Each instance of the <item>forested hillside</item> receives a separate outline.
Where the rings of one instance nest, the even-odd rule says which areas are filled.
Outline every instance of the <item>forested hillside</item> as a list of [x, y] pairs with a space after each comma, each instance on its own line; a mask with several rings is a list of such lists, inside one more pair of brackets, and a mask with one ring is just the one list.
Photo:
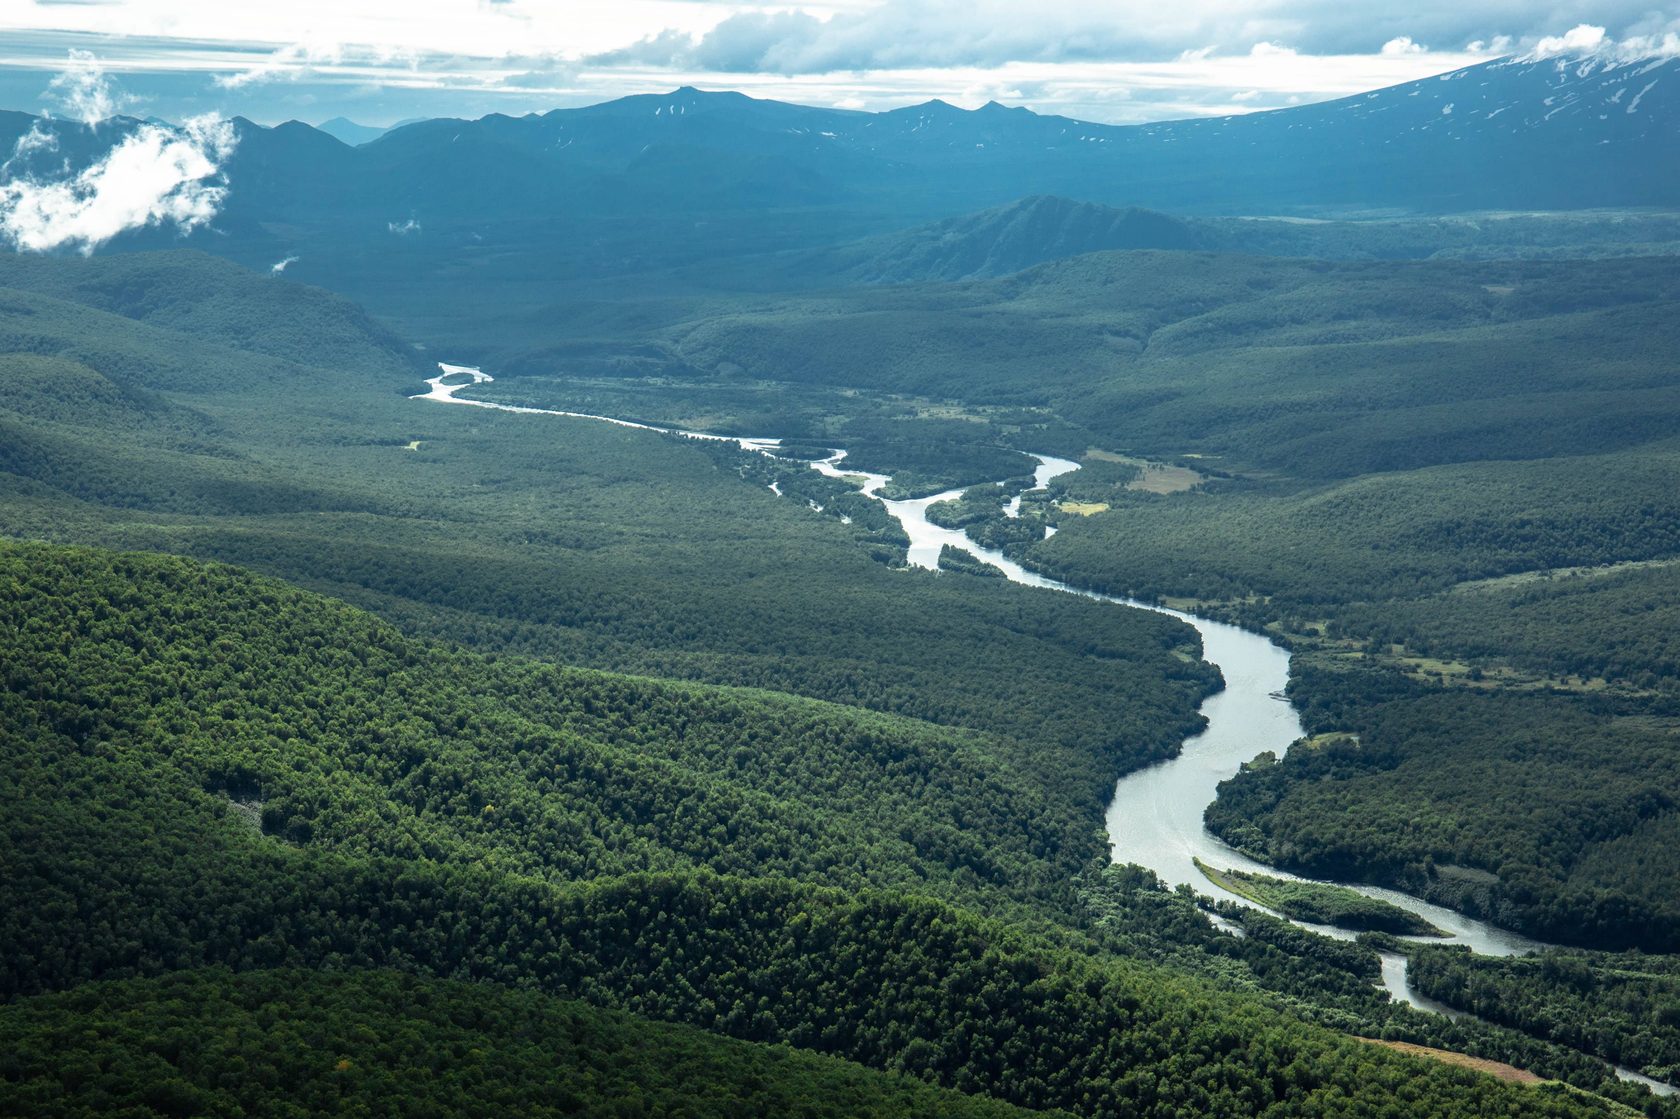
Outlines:
[[[985, 887], [958, 865], [873, 853], [899, 888], [868, 888], [820, 838], [766, 832], [778, 779], [735, 751], [710, 759], [697, 711], [670, 722], [647, 682], [588, 676], [543, 695], [528, 678], [555, 670], [514, 661], [492, 663], [403, 639], [367, 616], [234, 571], [170, 558], [8, 545], [6, 653], [6, 684], [4, 987], [13, 996], [104, 978], [149, 977], [198, 966], [380, 968], [540, 990], [758, 1041], [781, 1041], [1021, 1105], [1091, 1114], [1382, 1114], [1419, 1106], [1435, 1114], [1582, 1114], [1604, 1110], [1588, 1097], [1526, 1089], [1380, 1052], [1167, 972], [1102, 956], [1047, 930], [1037, 935], [918, 895], [947, 888], [959, 899]], [[206, 1013], [230, 1026], [283, 1013], [306, 1044], [347, 1076], [324, 1085], [321, 1070], [290, 1079], [301, 1103], [325, 1092], [357, 1094], [411, 1055], [413, 1043], [378, 1040], [380, 1015], [361, 993], [397, 983], [419, 1003], [407, 1029], [423, 1029], [431, 1000], [460, 1028], [504, 1036], [508, 1016], [572, 1016], [577, 1055], [560, 1068], [601, 1066], [630, 1029], [636, 1046], [680, 1044], [681, 1036], [550, 1003], [379, 977], [276, 981], [214, 973], [147, 987], [95, 988], [3, 1007], [8, 1090], [46, 1106], [109, 1099], [120, 1086], [70, 1075], [83, 1059], [134, 1069], [153, 1107], [240, 1091], [210, 1072], [256, 1041], [237, 1033], [210, 1056], [187, 1038]], [[146, 1033], [119, 1032], [82, 1057], [82, 1039], [45, 1082], [39, 1054], [70, 1013], [117, 1013], [151, 1019]], [[863, 789], [867, 816], [850, 822], [832, 796], [806, 814], [866, 844], [924, 818], [918, 807], [896, 824]], [[707, 845], [770, 870], [800, 878], [720, 878], [705, 867]], [[515, 1050], [481, 1074], [517, 1097], [538, 1089]], [[1032, 864], [1055, 853], [1028, 850], [1019, 869], [987, 868], [989, 880], [1032, 886]], [[687, 774], [679, 790], [661, 792], [660, 757], [669, 754]], [[724, 1093], [741, 1065], [730, 1059], [698, 1075]], [[966, 817], [979, 802], [948, 776], [919, 783], [929, 791], [950, 783]], [[587, 725], [610, 725], [621, 755], [587, 743]], [[706, 801], [731, 786], [742, 808], [711, 818]], [[892, 725], [868, 715], [870, 749], [887, 745]], [[767, 1093], [799, 1074], [797, 1064], [754, 1081]], [[405, 1091], [454, 1093], [448, 1072]], [[597, 829], [600, 848], [578, 852], [579, 826]], [[718, 702], [785, 706], [791, 701], [717, 695]], [[533, 762], [552, 777], [502, 780]], [[368, 705], [407, 720], [386, 730]], [[1032, 812], [1016, 804], [998, 839]], [[528, 1045], [554, 1027], [533, 1023]], [[612, 1091], [593, 1078], [585, 1095]]]
[[1527, 1032], [1602, 1053], [1670, 1082], [1680, 1075], [1680, 1051], [1675, 1034], [1680, 988], [1673, 957], [1659, 957], [1637, 952], [1618, 954], [1577, 951], [1554, 951], [1527, 958], [1495, 961], [1448, 949], [1426, 949], [1414, 955], [1411, 972], [1422, 991], [1493, 1019], [1520, 1026]]
[[[141, 773], [173, 772], [172, 786], [217, 818], [240, 804], [263, 833], [371, 857], [396, 857], [472, 865], [488, 855], [505, 872], [556, 880], [683, 867], [807, 878], [842, 886], [909, 885], [986, 909], [1009, 907], [1067, 916], [1074, 877], [1100, 853], [1077, 780], [1047, 786], [1020, 769], [996, 740], [786, 696], [660, 682], [459, 653], [414, 642], [373, 617], [234, 569], [165, 558], [0, 543], [0, 634], [5, 644], [15, 789], [46, 806], [113, 764], [112, 780], [143, 758]], [[77, 762], [27, 749], [36, 734], [82, 743]]]
[[1414, 891], [1553, 940], [1592, 945], [1637, 945], [1653, 951], [1674, 951], [1680, 924], [1671, 851], [1677, 829], [1673, 726], [1617, 717], [1578, 699], [1411, 685], [1397, 673], [1307, 670], [1291, 686], [1309, 713], [1308, 729], [1357, 736], [1293, 749], [1281, 763], [1249, 769], [1224, 787], [1208, 818], [1216, 832], [1275, 861], [1333, 877], [1404, 883]]
[[[1680, 265], [1667, 258], [1567, 263], [1341, 262], [1267, 259], [1207, 253], [1117, 252], [1088, 254], [986, 282], [854, 288], [818, 296], [790, 296], [719, 314], [715, 307], [667, 330], [673, 358], [699, 369], [777, 381], [955, 398], [971, 404], [1038, 405], [1082, 426], [1101, 444], [1161, 457], [1193, 452], [1221, 467], [1301, 478], [1328, 478], [1462, 461], [1537, 457], [1623, 448], [1673, 434], [1672, 372], [1660, 358], [1674, 342]], [[870, 339], [869, 360], [857, 360], [858, 341]]]
[[[1672, 262], [1331, 264], [1184, 253], [1087, 255], [982, 284], [852, 289], [821, 304], [803, 296], [656, 330], [691, 369], [719, 368], [679, 382], [521, 377], [495, 383], [502, 399], [600, 410], [847, 447], [857, 464], [937, 485], [1021, 472], [1014, 448], [1077, 454], [1091, 445], [1194, 466], [1202, 486], [1163, 495], [1071, 475], [1056, 495], [1108, 511], [1076, 518], [1041, 508], [1063, 531], [1028, 548], [1036, 528], [980, 510], [971, 528], [1058, 577], [1106, 590], [1186, 602], [1286, 631], [1332, 663], [1368, 656], [1418, 682], [1457, 687], [1475, 735], [1539, 744], [1587, 732], [1594, 745], [1538, 782], [1556, 813], [1513, 828], [1493, 797], [1401, 842], [1391, 829], [1365, 827], [1358, 841], [1317, 819], [1359, 803], [1364, 821], [1417, 812], [1436, 782], [1462, 787], [1464, 750], [1412, 735], [1386, 738], [1426, 779], [1395, 786], [1387, 753], [1361, 756], [1369, 780], [1322, 784], [1313, 805], [1279, 791], [1218, 818], [1251, 848], [1283, 861], [1398, 881], [1559, 940], [1669, 945], [1663, 876], [1634, 869], [1666, 843], [1666, 793], [1630, 818], [1594, 815], [1593, 784], [1572, 778], [1606, 760], [1631, 780], [1665, 765], [1665, 731], [1631, 722], [1672, 675], [1658, 611], [1680, 511], [1670, 507], [1675, 389], [1661, 354], [1677, 282]], [[989, 581], [893, 572], [895, 528], [842, 486], [732, 450], [562, 419], [538, 421], [406, 402], [416, 360], [337, 302], [299, 288], [286, 296], [310, 313], [240, 331], [277, 284], [198, 257], [15, 263], [20, 290], [5, 321], [28, 357], [9, 361], [6, 524], [17, 534], [180, 551], [258, 567], [378, 610], [405, 630], [607, 668], [788, 691], [965, 728], [1090, 812], [1117, 771], [1172, 751], [1208, 678], [1175, 623]], [[1497, 581], [1606, 564], [1634, 565], [1589, 595], [1558, 584]], [[1433, 865], [1463, 866], [1511, 885], [1470, 890], [1435, 876]], [[1597, 829], [1558, 847], [1547, 819], [1600, 818]], [[1571, 691], [1555, 701], [1485, 695], [1493, 687]], [[289, 359], [323, 338], [331, 370]], [[1306, 754], [1265, 777], [1276, 784], [1308, 770]]]

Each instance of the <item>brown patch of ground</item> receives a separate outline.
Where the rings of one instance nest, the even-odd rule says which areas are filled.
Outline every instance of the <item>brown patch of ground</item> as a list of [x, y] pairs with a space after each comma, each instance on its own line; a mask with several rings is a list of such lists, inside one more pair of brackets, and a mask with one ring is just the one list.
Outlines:
[[1482, 1072], [1507, 1082], [1528, 1085], [1543, 1083], [1543, 1078], [1531, 1072], [1505, 1063], [1473, 1057], [1451, 1051], [1404, 1042], [1357, 1037], [1360, 1041], [1385, 1047], [1396, 1051]]
[[1205, 476], [1190, 468], [1173, 465], [1150, 463], [1143, 465], [1143, 473], [1127, 485], [1128, 489], [1157, 494], [1168, 494], [1190, 490], [1204, 481]]

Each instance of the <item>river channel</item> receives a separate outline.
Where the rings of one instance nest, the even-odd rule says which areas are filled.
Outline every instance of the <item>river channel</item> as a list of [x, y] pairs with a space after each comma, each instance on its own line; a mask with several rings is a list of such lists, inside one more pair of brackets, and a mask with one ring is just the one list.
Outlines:
[[[1247, 870], [1290, 879], [1297, 877], [1245, 857], [1206, 830], [1202, 812], [1215, 798], [1218, 783], [1236, 774], [1244, 762], [1269, 749], [1280, 755], [1304, 733], [1296, 711], [1283, 695], [1288, 679], [1289, 653], [1262, 635], [1185, 612], [1081, 589], [1032, 572], [1002, 553], [979, 546], [962, 531], [943, 528], [926, 519], [928, 506], [961, 496], [961, 489], [909, 500], [890, 500], [880, 494], [889, 476], [844, 469], [845, 451], [810, 465], [826, 475], [859, 480], [863, 493], [882, 501], [909, 536], [908, 563], [935, 571], [942, 547], [949, 545], [993, 566], [1015, 583], [1171, 615], [1194, 627], [1201, 636], [1204, 659], [1220, 668], [1226, 686], [1200, 705], [1207, 728], [1185, 740], [1179, 756], [1121, 777], [1105, 814], [1112, 859], [1149, 867], [1169, 886], [1187, 884], [1202, 894], [1256, 908], [1253, 902], [1219, 888], [1196, 868], [1196, 858], [1219, 869]], [[1427, 942], [1464, 944], [1482, 955], [1507, 956], [1545, 948], [1545, 944], [1396, 891], [1358, 884], [1342, 884], [1420, 915], [1451, 936]], [[666, 428], [582, 413], [506, 405], [456, 396], [461, 389], [492, 380], [476, 368], [440, 364], [441, 375], [427, 381], [431, 391], [414, 398], [511, 412], [588, 419], [645, 430], [739, 444], [745, 450], [774, 455], [781, 441], [721, 436]], [[1382, 980], [1392, 997], [1427, 1011], [1455, 1013], [1411, 988], [1403, 955], [1383, 953]], [[1057, 477], [1080, 468], [1071, 460], [1036, 455], [1035, 485], [1041, 488]], [[1353, 930], [1296, 922], [1302, 927], [1341, 939], [1353, 939]], [[1620, 1068], [1617, 1073], [1672, 1094], [1672, 1088]]]

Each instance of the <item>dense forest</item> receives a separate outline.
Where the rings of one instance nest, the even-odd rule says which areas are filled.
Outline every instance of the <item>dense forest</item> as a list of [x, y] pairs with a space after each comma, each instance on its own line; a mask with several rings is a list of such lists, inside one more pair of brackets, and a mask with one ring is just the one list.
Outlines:
[[730, 1119], [739, 1116], [853, 1117], [1006, 1117], [1026, 1114], [1003, 1103], [936, 1088], [901, 1073], [883, 1073], [786, 1047], [765, 1047], [504, 986], [443, 981], [384, 971], [327, 973], [304, 970], [233, 972], [220, 968], [177, 972], [155, 980], [97, 983], [0, 1007], [0, 1106], [7, 1114], [60, 1117], [104, 1115], [288, 1116], [314, 1114], [404, 1115], [509, 1112], [533, 1116], [633, 1116], [661, 1114]]
[[[1072, 873], [1053, 822], [1009, 867], [999, 845], [1043, 808], [1011, 805], [992, 842], [975, 842], [980, 802], [953, 773], [911, 780], [904, 743], [882, 716], [833, 714], [808, 733], [836, 736], [840, 751], [883, 750], [893, 783], [952, 798], [964, 827], [944, 836], [969, 848], [912, 855], [921, 807], [894, 822], [857, 768], [857, 820], [834, 790], [802, 789], [797, 739], [780, 762], [739, 746], [760, 705], [818, 709], [803, 701], [718, 694], [714, 708], [695, 687], [574, 675], [512, 658], [489, 663], [403, 638], [371, 617], [229, 569], [166, 558], [33, 546], [9, 547], [7, 657], [6, 693], [4, 990], [15, 996], [102, 978], [145, 977], [197, 966], [383, 968], [538, 989], [757, 1041], [784, 1042], [1027, 1106], [1093, 1114], [1294, 1113], [1318, 1100], [1328, 1114], [1383, 1114], [1421, 1099], [1439, 1113], [1575, 1114], [1580, 1099], [1518, 1091], [1473, 1074], [1428, 1070], [1158, 969], [1106, 957], [1069, 940], [1079, 920], [1000, 924], [926, 895], [968, 900], [1013, 880], [1026, 904], [1053, 918]], [[776, 788], [812, 798], [804, 822], [835, 834], [832, 842], [776, 824]], [[702, 728], [706, 709], [741, 722], [720, 742]], [[590, 728], [610, 727], [618, 758], [583, 741]], [[685, 779], [668, 785], [658, 759], [674, 749]], [[13, 1056], [14, 1081], [40, 1070]], [[772, 879], [718, 876], [737, 867]], [[866, 723], [847, 744], [847, 718]], [[848, 865], [848, 842], [868, 853]]]
[[1496, 666], [1549, 677], [1603, 682], [1605, 688], [1671, 694], [1680, 680], [1680, 568], [1671, 559], [1588, 567], [1550, 569], [1459, 585], [1452, 592], [1374, 607], [1356, 604], [1338, 612], [1328, 634], [1377, 646], [1398, 646], [1421, 657], [1442, 656], [1481, 665], [1484, 672]]
[[1599, 1053], [1668, 1082], [1680, 1075], [1680, 978], [1673, 958], [1637, 953], [1612, 954], [1581, 951], [1549, 951], [1534, 957], [1500, 960], [1476, 957], [1459, 950], [1426, 947], [1413, 954], [1410, 975], [1424, 993], [1484, 1016], [1582, 1050]]
[[1673, 728], [1605, 714], [1577, 698], [1480, 692], [1412, 683], [1392, 670], [1308, 670], [1291, 682], [1310, 729], [1351, 732], [1300, 742], [1276, 763], [1249, 767], [1226, 784], [1208, 814], [1209, 825], [1227, 839], [1264, 857], [1333, 877], [1402, 883], [1414, 891], [1548, 939], [1587, 944], [1628, 944], [1665, 952], [1680, 946], [1672, 847], [1678, 825]]
[[[1297, 652], [1297, 701], [1314, 707], [1329, 690], [1344, 700], [1312, 729], [1361, 734], [1361, 745], [1307, 750], [1233, 783], [1211, 820], [1254, 852], [1298, 868], [1400, 884], [1555, 940], [1672, 949], [1677, 940], [1664, 852], [1673, 824], [1671, 590], [1680, 511], [1674, 504], [1675, 383], [1660, 342], [1673, 325], [1674, 263], [1665, 259], [1559, 267], [1540, 263], [1371, 265], [1132, 252], [1084, 255], [987, 282], [860, 291], [816, 314], [708, 319], [682, 338], [779, 364], [812, 381], [961, 395], [975, 407], [1034, 407], [1077, 419], [1094, 454], [1019, 521], [1001, 516], [997, 491], [973, 490], [939, 516], [1043, 572], [1078, 585], [1187, 607], [1274, 632]], [[887, 366], [851, 363], [843, 338], [852, 330], [878, 333], [921, 316], [953, 335], [904, 333]], [[1202, 476], [1192, 490], [1162, 494], [1130, 487], [1131, 469], [1113, 451], [1184, 464]], [[985, 340], [990, 329], [1044, 348], [1066, 365], [1025, 364]], [[1060, 375], [1081, 386], [1077, 407], [1058, 396]], [[1425, 690], [1394, 694], [1383, 673]], [[969, 388], [940, 378], [961, 367]]]
[[[991, 738], [793, 697], [622, 677], [504, 658], [492, 660], [415, 643], [370, 616], [231, 569], [157, 557], [0, 544], [0, 641], [4, 644], [16, 788], [52, 799], [98, 778], [99, 758], [126, 759], [133, 743], [165, 735], [145, 748], [218, 813], [237, 800], [266, 834], [330, 845], [359, 855], [471, 863], [488, 856], [509, 872], [561, 880], [678, 867], [814, 878], [839, 886], [912, 885], [988, 909], [1010, 902], [1046, 910], [1069, 909], [1073, 878], [1100, 850], [1087, 791], [1074, 774], [1048, 784]], [[33, 755], [27, 746], [39, 733], [82, 744], [76, 763]]]
[[[709, 399], [714, 422], [769, 418], [757, 400], [795, 401], [789, 420], [836, 445], [855, 398], [897, 400], [909, 418], [962, 414], [970, 444], [1072, 455], [1085, 463], [1014, 520], [1000, 514], [1008, 488], [977, 486], [933, 516], [1076, 586], [1178, 604], [1276, 633], [1297, 651], [1303, 703], [1314, 671], [1369, 667], [1447, 691], [1391, 703], [1367, 671], [1325, 678], [1376, 705], [1316, 729], [1353, 732], [1381, 720], [1385, 748], [1300, 756], [1232, 785], [1215, 822], [1255, 851], [1295, 866], [1405, 883], [1503, 922], [1573, 943], [1672, 947], [1676, 933], [1661, 852], [1671, 825], [1672, 562], [1680, 553], [1672, 348], [1679, 275], [1672, 257], [1554, 264], [1536, 260], [1389, 262], [1281, 260], [1213, 252], [1091, 252], [978, 282], [875, 285], [756, 301], [747, 309], [666, 299], [639, 324], [681, 374], [668, 389], [634, 378], [559, 379], [509, 353], [510, 397], [569, 407], [574, 399], [637, 401], [640, 416], [692, 419]], [[1187, 466], [1200, 484], [1169, 494], [1133, 488], [1139, 458]], [[1316, 781], [1330, 766], [1352, 767], [1346, 780]]]

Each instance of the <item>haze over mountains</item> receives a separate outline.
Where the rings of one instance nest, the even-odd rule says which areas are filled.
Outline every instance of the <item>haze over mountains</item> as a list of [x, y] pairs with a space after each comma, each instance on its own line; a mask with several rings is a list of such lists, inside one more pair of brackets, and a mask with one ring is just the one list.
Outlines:
[[[238, 147], [223, 168], [229, 188], [216, 233], [198, 234], [214, 252], [257, 255], [336, 245], [446, 239], [455, 247], [499, 242], [501, 226], [517, 223], [521, 245], [546, 236], [574, 240], [580, 227], [598, 225], [589, 240], [614, 240], [613, 222], [710, 219], [752, 208], [759, 213], [748, 249], [827, 243], [1046, 194], [1188, 214], [1349, 216], [1680, 204], [1680, 58], [1623, 60], [1587, 56], [1493, 62], [1409, 84], [1316, 105], [1250, 115], [1124, 127], [1092, 124], [990, 104], [969, 112], [938, 101], [881, 113], [815, 108], [686, 88], [527, 117], [416, 121], [350, 147], [370, 131], [320, 130], [293, 121], [269, 129], [237, 119]], [[10, 146], [34, 127], [57, 139], [56, 157], [76, 167], [135, 125], [128, 121], [89, 132], [81, 125], [7, 113], [0, 121], [0, 143]], [[801, 220], [774, 225], [791, 208]]]
[[386, 133], [390, 128], [364, 125], [341, 116], [323, 122], [315, 126], [318, 131], [324, 132], [350, 146], [356, 146], [373, 141]]

